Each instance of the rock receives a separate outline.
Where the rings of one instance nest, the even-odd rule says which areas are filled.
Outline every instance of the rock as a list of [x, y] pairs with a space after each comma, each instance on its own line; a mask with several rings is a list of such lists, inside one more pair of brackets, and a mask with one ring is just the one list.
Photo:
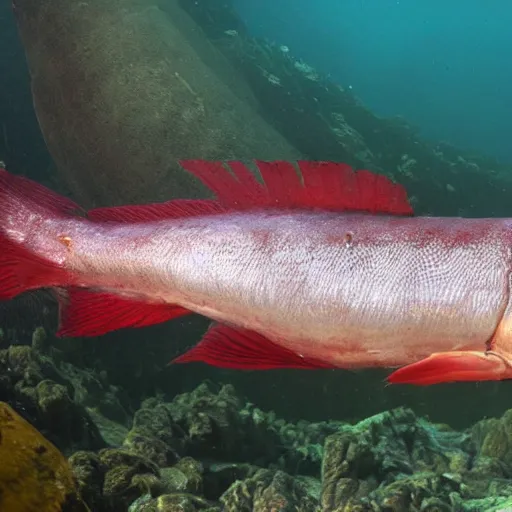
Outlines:
[[88, 448], [98, 448], [105, 445], [99, 432], [84, 408], [73, 400], [74, 387], [58, 369], [50, 357], [29, 346], [12, 346], [5, 350], [0, 350], [0, 374], [4, 376], [0, 380], [0, 393], [2, 397], [17, 405], [26, 417], [65, 453], [69, 453], [77, 446]]
[[71, 468], [63, 455], [31, 425], [22, 418], [6, 403], [0, 401], [0, 482], [0, 509], [11, 512], [85, 512], [89, 510], [82, 501], [76, 487]]
[[486, 419], [479, 422], [472, 428], [472, 434], [479, 447], [479, 456], [483, 457], [487, 457], [500, 460], [504, 464], [512, 471], [512, 410], [508, 410], [500, 419]]
[[211, 463], [206, 465], [204, 477], [203, 481], [205, 497], [216, 501], [231, 485], [237, 481], [245, 480], [253, 476], [261, 468], [257, 466], [247, 463]]
[[258, 458], [263, 458], [263, 462], [277, 457], [279, 439], [276, 433], [263, 425], [257, 425], [248, 415], [240, 413], [243, 403], [236, 395], [232, 386], [228, 385], [222, 387], [218, 393], [213, 393], [205, 383], [191, 392], [179, 395], [170, 403], [163, 403], [154, 399], [146, 400], [135, 415], [132, 428], [123, 445], [133, 451], [154, 459], [162, 467], [174, 464], [177, 459], [177, 455], [233, 461], [253, 460], [258, 464]]
[[419, 472], [412, 475], [401, 477], [386, 485], [382, 485], [377, 489], [369, 493], [368, 497], [360, 501], [375, 504], [383, 511], [388, 510], [394, 512], [407, 512], [414, 510], [437, 512], [452, 512], [450, 493], [459, 491], [460, 483], [453, 479], [426, 472]]
[[162, 484], [164, 489], [164, 493], [187, 492], [189, 485], [189, 480], [185, 474], [179, 469], [175, 467], [170, 467], [168, 468], [162, 468], [160, 472], [161, 476]]
[[43, 380], [35, 386], [37, 405], [43, 417], [44, 425], [47, 430], [51, 431], [54, 436], [58, 437], [61, 443], [71, 446], [75, 443], [83, 443], [89, 435], [89, 429], [94, 429], [94, 425], [91, 420], [87, 419], [84, 409], [74, 402], [69, 395], [67, 387], [49, 380]]
[[126, 436], [131, 419], [120, 399], [121, 391], [108, 383], [106, 377], [87, 369], [80, 369], [72, 364], [61, 360], [62, 355], [53, 350], [43, 329], [36, 329], [32, 337], [32, 346], [14, 345], [4, 350], [0, 350], [0, 397], [16, 404], [26, 417], [67, 455], [78, 448], [87, 449], [97, 449], [105, 446], [105, 443], [118, 447]]
[[190, 457], [185, 457], [180, 459], [173, 469], [180, 471], [186, 478], [186, 485], [184, 490], [193, 494], [203, 494], [203, 473], [204, 469], [202, 464]]
[[151, 499], [149, 495], [144, 496], [135, 501], [129, 508], [129, 512], [195, 512], [199, 511], [206, 512], [221, 512], [220, 508], [215, 506], [203, 499], [189, 494], [181, 493], [175, 493], [171, 494], [165, 494], [155, 499]]
[[419, 506], [427, 499], [444, 499], [443, 503], [447, 503], [449, 492], [460, 489], [460, 481], [449, 476], [449, 470], [467, 468], [469, 457], [466, 451], [468, 436], [443, 428], [435, 428], [416, 416], [409, 409], [399, 409], [377, 415], [362, 421], [353, 426], [344, 425], [339, 432], [328, 437], [325, 442], [322, 472], [322, 507], [343, 510], [364, 502], [364, 497], [369, 496], [381, 506], [394, 511], [411, 510], [406, 507]]
[[160, 479], [160, 474], [158, 468], [154, 463], [139, 456], [120, 449], [109, 448], [101, 450], [96, 454], [89, 452], [77, 452], [69, 460], [84, 498], [94, 511], [109, 510], [126, 510], [133, 501], [146, 494], [155, 495], [162, 493], [164, 488]]
[[69, 459], [69, 463], [73, 471], [80, 494], [93, 512], [102, 510], [104, 497], [102, 495], [105, 475], [107, 468], [101, 461], [97, 454], [91, 452], [81, 451], [76, 451]]
[[245, 511], [262, 512], [269, 512], [273, 510], [278, 510], [282, 512], [316, 512], [318, 505], [317, 501], [308, 494], [306, 485], [283, 472], [261, 469], [256, 472], [253, 476], [245, 480], [236, 482], [221, 496], [220, 501], [225, 512], [241, 512]]

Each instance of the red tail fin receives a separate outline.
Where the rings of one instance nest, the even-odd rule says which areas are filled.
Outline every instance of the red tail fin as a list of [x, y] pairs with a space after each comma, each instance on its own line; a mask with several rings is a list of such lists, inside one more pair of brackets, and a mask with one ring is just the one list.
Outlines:
[[22, 177], [13, 175], [0, 168], [0, 299], [9, 299], [27, 290], [51, 286], [65, 282], [66, 274], [64, 267], [37, 251], [36, 241], [46, 220], [65, 216], [80, 209], [72, 201], [53, 192], [39, 184]]

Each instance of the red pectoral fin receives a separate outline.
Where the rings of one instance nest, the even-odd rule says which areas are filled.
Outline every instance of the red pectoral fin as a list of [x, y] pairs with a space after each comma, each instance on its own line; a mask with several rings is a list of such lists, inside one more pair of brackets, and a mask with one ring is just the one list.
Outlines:
[[332, 368], [332, 365], [311, 358], [303, 357], [288, 349], [278, 345], [256, 332], [232, 327], [220, 324], [214, 324], [206, 333], [201, 341], [194, 347], [184, 354], [173, 360], [172, 363], [204, 362], [210, 365], [224, 368], [250, 370], [259, 370], [283, 368], [309, 369]]
[[425, 359], [398, 369], [387, 378], [389, 383], [405, 383], [419, 385], [428, 385], [446, 382], [500, 380], [512, 377], [512, 369], [507, 360], [498, 354], [491, 352], [487, 353], [474, 351], [454, 351], [456, 352], [435, 353]]
[[104, 292], [78, 288], [71, 288], [66, 290], [62, 290], [57, 293], [60, 304], [60, 328], [56, 335], [69, 337], [88, 336], [98, 336], [117, 329], [149, 326], [185, 315], [192, 312], [179, 306], [166, 304], [153, 304]]

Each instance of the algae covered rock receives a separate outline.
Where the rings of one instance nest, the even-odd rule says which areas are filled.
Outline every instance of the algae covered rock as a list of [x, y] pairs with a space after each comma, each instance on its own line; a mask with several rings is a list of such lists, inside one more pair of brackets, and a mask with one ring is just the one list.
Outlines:
[[154, 460], [162, 467], [174, 464], [180, 456], [186, 455], [217, 460], [241, 461], [250, 460], [257, 464], [259, 459], [264, 464], [270, 460], [278, 458], [278, 453], [282, 451], [278, 434], [263, 424], [259, 426], [250, 415], [240, 413], [245, 404], [235, 393], [233, 386], [229, 385], [222, 386], [216, 394], [205, 382], [192, 391], [176, 396], [172, 402], [166, 403], [156, 399], [147, 399], [135, 414], [132, 428], [123, 445], [132, 452]]
[[499, 419], [494, 418], [490, 419], [485, 419], [475, 424], [472, 430], [472, 434], [479, 447], [479, 456], [497, 459], [512, 470], [512, 409], [504, 413], [504, 415]]
[[33, 427], [4, 402], [0, 402], [0, 510], [8, 512], [84, 512], [89, 510], [79, 497], [72, 471], [67, 461], [61, 453]]
[[443, 508], [447, 506], [449, 493], [460, 490], [461, 479], [450, 472], [466, 470], [470, 457], [466, 450], [469, 446], [469, 436], [452, 431], [445, 427], [436, 427], [417, 417], [409, 409], [398, 409], [371, 417], [352, 426], [348, 425], [341, 427], [339, 432], [328, 437], [325, 442], [322, 470], [322, 506], [326, 509], [347, 508], [372, 502], [383, 508], [398, 512], [412, 510], [416, 507], [426, 507], [428, 503], [439, 502]]
[[360, 501], [364, 503], [371, 503], [380, 510], [387, 510], [395, 512], [423, 511], [430, 512], [452, 512], [452, 494], [460, 491], [460, 481], [450, 477], [427, 472], [419, 472], [412, 475], [401, 477], [390, 483], [381, 485], [378, 489], [369, 493], [368, 497]]
[[205, 512], [221, 512], [220, 508], [211, 503], [206, 500], [191, 494], [181, 493], [175, 493], [171, 494], [165, 494], [154, 499], [149, 495], [142, 496], [131, 505], [128, 512], [196, 512], [200, 511]]
[[99, 460], [106, 469], [103, 486], [103, 493], [105, 497], [116, 497], [118, 500], [121, 496], [126, 503], [131, 503], [134, 499], [150, 490], [152, 485], [156, 485], [156, 480], [152, 477], [160, 475], [157, 466], [149, 460], [134, 454], [118, 449], [104, 449], [99, 452]]
[[[326, 438], [330, 435], [339, 431], [344, 424], [338, 421], [310, 422], [302, 420], [295, 422], [290, 422], [278, 417], [274, 411], [263, 411], [248, 402], [240, 412], [243, 421], [250, 429], [250, 436], [259, 446], [266, 447], [265, 451], [274, 462], [277, 458], [276, 465], [285, 471], [304, 475], [317, 476], [320, 470], [323, 456], [323, 446]], [[261, 459], [253, 462], [265, 466], [268, 461]]]
[[205, 496], [212, 499], [217, 499], [233, 484], [238, 481], [242, 481], [251, 477], [262, 468], [248, 463], [225, 463], [211, 462], [206, 465], [203, 481], [203, 485]]
[[157, 496], [165, 490], [158, 468], [154, 463], [137, 455], [120, 449], [110, 448], [101, 450], [97, 453], [81, 451], [77, 452], [70, 457], [70, 463], [76, 478], [81, 494], [93, 510], [126, 510], [130, 504], [145, 494]]
[[43, 329], [35, 329], [32, 338], [32, 345], [12, 345], [0, 352], [0, 397], [10, 403], [16, 403], [25, 416], [52, 442], [67, 455], [78, 449], [100, 449], [106, 444], [117, 445], [121, 444], [127, 432], [130, 419], [119, 398], [121, 391], [113, 386], [98, 372], [84, 368], [79, 368], [68, 362], [62, 361], [62, 354], [52, 347]]
[[95, 425], [87, 418], [84, 409], [71, 399], [67, 386], [48, 380], [43, 380], [37, 384], [35, 388], [36, 394], [36, 402], [44, 423], [46, 429], [59, 439], [60, 443], [67, 445], [71, 445], [74, 443], [87, 443], [87, 437], [97, 435]]
[[69, 459], [69, 463], [73, 471], [79, 492], [83, 499], [90, 507], [92, 511], [98, 511], [102, 510], [103, 499], [102, 495], [105, 475], [107, 469], [100, 459], [98, 455], [92, 452], [80, 451], [76, 451]]
[[186, 478], [185, 490], [194, 494], [203, 494], [203, 475], [204, 469], [201, 463], [190, 457], [185, 457], [180, 459], [173, 469], [181, 472]]
[[314, 497], [309, 494], [306, 484], [281, 471], [276, 471], [261, 469], [248, 479], [236, 482], [220, 497], [224, 512], [239, 512], [243, 511], [264, 512], [275, 510], [286, 512], [314, 512], [317, 508], [318, 504]]

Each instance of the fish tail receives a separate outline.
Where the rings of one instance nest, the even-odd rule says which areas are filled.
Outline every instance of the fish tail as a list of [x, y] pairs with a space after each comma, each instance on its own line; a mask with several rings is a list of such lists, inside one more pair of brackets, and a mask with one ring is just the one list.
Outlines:
[[10, 299], [29, 290], [68, 284], [71, 280], [64, 264], [66, 251], [65, 240], [59, 240], [59, 235], [51, 225], [52, 221], [57, 221], [76, 214], [80, 208], [69, 199], [59, 195], [43, 186], [26, 178], [12, 174], [0, 167], [0, 300]]

